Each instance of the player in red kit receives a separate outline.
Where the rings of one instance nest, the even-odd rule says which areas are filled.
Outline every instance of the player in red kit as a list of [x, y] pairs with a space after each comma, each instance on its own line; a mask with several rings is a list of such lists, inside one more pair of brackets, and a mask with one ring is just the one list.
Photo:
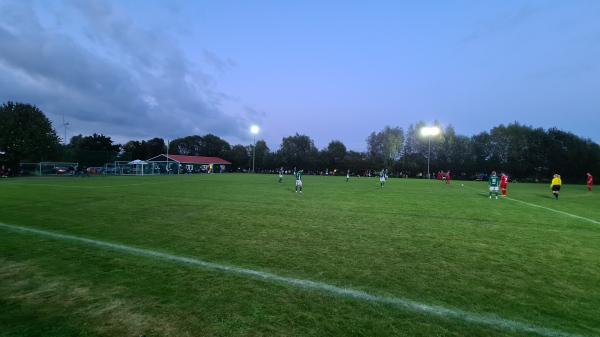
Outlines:
[[593, 176], [589, 173], [587, 173], [587, 187], [589, 192], [593, 191], [592, 190], [593, 182]]
[[502, 197], [506, 197], [507, 196], [507, 192], [508, 178], [506, 174], [502, 173], [501, 174], [500, 187], [501, 191], [501, 195]]
[[446, 183], [447, 185], [450, 184], [451, 177], [451, 173], [449, 170], [446, 174]]

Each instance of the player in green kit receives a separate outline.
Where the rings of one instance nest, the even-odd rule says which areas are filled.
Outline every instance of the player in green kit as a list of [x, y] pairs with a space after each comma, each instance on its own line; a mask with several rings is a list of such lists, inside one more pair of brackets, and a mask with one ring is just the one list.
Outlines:
[[489, 179], [489, 198], [492, 199], [492, 195], [495, 194], [495, 199], [498, 199], [499, 189], [500, 179], [497, 175], [495, 171], [493, 171]]
[[303, 171], [301, 170], [296, 171], [295, 169], [294, 173], [295, 179], [295, 189], [296, 193], [303, 193], [302, 190], [303, 186], [302, 179], [302, 175]]
[[348, 182], [350, 178], [350, 170], [347, 170], [346, 178], [346, 182]]
[[386, 170], [384, 169], [383, 168], [380, 172], [380, 186], [383, 190], [387, 177]]

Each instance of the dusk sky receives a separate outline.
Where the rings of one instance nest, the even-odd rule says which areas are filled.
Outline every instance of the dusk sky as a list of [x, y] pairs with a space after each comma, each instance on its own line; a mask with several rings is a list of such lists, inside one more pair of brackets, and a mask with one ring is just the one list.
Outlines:
[[502, 123], [518, 122], [538, 127], [557, 127], [600, 142], [600, 1], [362, 1], [106, 1], [52, 1], [0, 0], [0, 102], [11, 100], [35, 104], [47, 113], [62, 138], [62, 114], [70, 124], [68, 135], [103, 133], [120, 142], [158, 137], [169, 138], [198, 134], [214, 133], [233, 143], [251, 143], [250, 125], [256, 122], [271, 149], [277, 149], [283, 137], [299, 132], [311, 136], [320, 149], [336, 138], [353, 150], [365, 150], [365, 137], [387, 125], [405, 127], [420, 120], [453, 125], [458, 133], [472, 135]]

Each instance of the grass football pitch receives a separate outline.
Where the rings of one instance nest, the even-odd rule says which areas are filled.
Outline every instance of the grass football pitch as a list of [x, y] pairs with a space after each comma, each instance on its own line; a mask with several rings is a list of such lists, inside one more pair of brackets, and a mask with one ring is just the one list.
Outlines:
[[293, 178], [287, 175], [280, 185], [274, 175], [227, 174], [165, 177], [117, 177], [13, 179], [0, 181], [0, 336], [387, 336], [600, 336], [600, 194], [576, 185], [564, 185], [560, 200], [554, 201], [546, 184], [510, 184], [508, 199], [489, 200], [486, 183], [453, 181], [448, 186], [432, 180], [390, 179], [381, 190], [377, 178], [357, 178], [304, 176], [304, 194], [295, 194]]

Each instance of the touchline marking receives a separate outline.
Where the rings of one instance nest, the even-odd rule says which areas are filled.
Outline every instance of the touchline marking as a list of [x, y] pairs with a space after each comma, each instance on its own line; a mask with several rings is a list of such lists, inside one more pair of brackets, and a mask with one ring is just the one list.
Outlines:
[[[543, 206], [531, 203], [516, 199], [508, 197], [503, 198], [505, 199], [521, 203], [529, 206], [543, 209], [574, 218], [590, 222], [596, 224], [600, 225], [600, 221], [599, 221], [581, 216], [562, 211]], [[461, 186], [476, 191], [481, 191], [478, 189], [474, 188], [470, 186]], [[480, 192], [479, 194], [484, 195], [488, 195], [484, 192]]]
[[586, 337], [582, 335], [568, 333], [553, 329], [517, 321], [502, 318], [492, 314], [481, 314], [455, 309], [421, 303], [408, 299], [398, 297], [382, 296], [371, 294], [364, 291], [341, 287], [321, 282], [282, 276], [276, 274], [238, 267], [209, 262], [197, 259], [169, 254], [156, 251], [107, 242], [31, 228], [0, 223], [0, 228], [14, 232], [28, 233], [59, 240], [76, 242], [140, 256], [148, 257], [186, 265], [238, 275], [247, 276], [267, 282], [290, 285], [299, 288], [313, 290], [331, 294], [336, 296], [355, 299], [367, 302], [383, 304], [405, 309], [414, 312], [445, 318], [450, 318], [469, 323], [484, 325], [506, 331], [524, 333], [533, 333], [548, 337]]
[[4, 185], [28, 186], [42, 186], [46, 187], [69, 188], [89, 188], [93, 189], [100, 188], [112, 188], [136, 186], [151, 185], [163, 184], [168, 182], [157, 182], [135, 183], [128, 184], [106, 185], [71, 185], [67, 184], [67, 185], [56, 184], [34, 183], [9, 182]]
[[600, 221], [584, 217], [566, 212], [539, 205], [527, 202], [512, 198], [508, 197], [504, 198], [506, 199], [517, 202], [534, 207], [540, 208], [543, 209], [561, 214], [571, 217], [590, 222], [596, 224], [600, 225]]

